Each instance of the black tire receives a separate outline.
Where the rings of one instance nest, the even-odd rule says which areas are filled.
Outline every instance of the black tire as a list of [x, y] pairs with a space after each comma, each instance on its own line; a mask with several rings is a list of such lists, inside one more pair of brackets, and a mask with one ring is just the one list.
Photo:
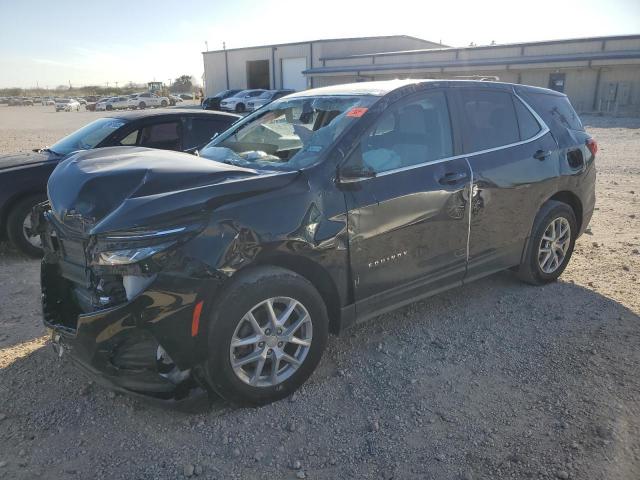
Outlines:
[[146, 108], [146, 103], [142, 101], [142, 102], [139, 103], [138, 106], [139, 109], [143, 109]]
[[236, 106], [235, 111], [238, 113], [243, 113], [245, 110], [245, 105], [242, 103], [238, 103]]
[[42, 257], [42, 249], [34, 246], [29, 241], [25, 236], [23, 230], [23, 225], [26, 215], [30, 214], [33, 207], [47, 198], [43, 193], [26, 197], [18, 201], [12, 208], [7, 218], [7, 235], [11, 243], [19, 250], [23, 253], [32, 257]]
[[[279, 267], [259, 267], [246, 272], [239, 272], [237, 276], [214, 304], [209, 316], [208, 329], [208, 357], [205, 368], [210, 386], [220, 395], [231, 403], [241, 405], [263, 405], [287, 397], [303, 384], [317, 367], [326, 345], [328, 334], [328, 315], [322, 297], [309, 281], [293, 272]], [[282, 382], [274, 386], [252, 386], [242, 381], [232, 369], [230, 355], [230, 343], [239, 322], [254, 307], [266, 299], [283, 296], [293, 298], [302, 304], [307, 310], [311, 319], [313, 333], [309, 350], [298, 369]]]
[[161, 107], [165, 107], [167, 106], [167, 102], [164, 100], [162, 100], [161, 103]]
[[106, 105], [106, 110], [110, 111], [113, 110], [113, 106], [111, 105]]
[[[536, 217], [522, 262], [518, 269], [518, 275], [521, 280], [532, 285], [541, 285], [555, 281], [562, 274], [570, 260], [574, 247], [578, 231], [577, 223], [573, 209], [567, 204], [557, 201], [549, 201], [542, 206]], [[544, 272], [541, 267], [538, 258], [543, 235], [545, 231], [552, 221], [562, 217], [568, 221], [570, 228], [570, 233], [569, 246], [562, 261], [556, 269], [550, 273]]]

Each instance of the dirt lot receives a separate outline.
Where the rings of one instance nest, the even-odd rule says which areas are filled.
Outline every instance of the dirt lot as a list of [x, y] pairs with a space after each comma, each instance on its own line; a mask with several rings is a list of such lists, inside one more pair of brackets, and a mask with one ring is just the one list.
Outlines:
[[[321, 367], [302, 390], [291, 399], [258, 409], [232, 409], [219, 401], [208, 413], [192, 415], [162, 410], [96, 386], [65, 361], [57, 359], [44, 338], [39, 309], [38, 262], [21, 257], [4, 244], [0, 248], [0, 479], [70, 478], [169, 479], [196, 476], [204, 478], [335, 479], [490, 479], [499, 478], [640, 479], [640, 119], [584, 118], [600, 145], [597, 207], [589, 231], [578, 241], [575, 256], [560, 282], [540, 288], [523, 285], [507, 271], [413, 305], [356, 328], [339, 338], [332, 338]], [[98, 115], [94, 113], [52, 113], [50, 107], [12, 108], [0, 107], [0, 153], [30, 149], [53, 141]]]

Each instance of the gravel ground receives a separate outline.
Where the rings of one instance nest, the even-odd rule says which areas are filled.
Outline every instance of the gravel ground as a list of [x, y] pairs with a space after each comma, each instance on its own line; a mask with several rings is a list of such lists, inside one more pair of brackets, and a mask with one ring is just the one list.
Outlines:
[[[116, 394], [91, 382], [65, 361], [57, 359], [43, 336], [39, 307], [38, 262], [21, 257], [5, 244], [0, 249], [0, 478], [17, 479], [55, 478], [164, 479], [191, 477], [227, 479], [492, 479], [497, 478], [640, 479], [640, 226], [640, 119], [584, 118], [590, 132], [599, 142], [598, 204], [589, 231], [578, 240], [574, 257], [560, 282], [542, 287], [523, 286], [510, 272], [501, 273], [393, 312], [332, 339], [319, 369], [299, 392], [286, 401], [255, 409], [233, 409], [219, 401], [206, 413], [192, 415], [168, 411]], [[16, 108], [0, 107], [0, 153], [27, 149], [51, 142], [98, 115], [94, 113], [51, 113], [46, 107]]]

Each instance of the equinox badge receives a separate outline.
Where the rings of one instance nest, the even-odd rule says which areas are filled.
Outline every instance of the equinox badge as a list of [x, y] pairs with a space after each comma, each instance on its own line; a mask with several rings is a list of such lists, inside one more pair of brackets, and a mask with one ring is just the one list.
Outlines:
[[401, 251], [396, 253], [368, 263], [368, 268], [372, 268], [380, 266], [385, 264], [386, 263], [396, 260], [402, 257], [407, 256], [408, 252], [406, 251]]

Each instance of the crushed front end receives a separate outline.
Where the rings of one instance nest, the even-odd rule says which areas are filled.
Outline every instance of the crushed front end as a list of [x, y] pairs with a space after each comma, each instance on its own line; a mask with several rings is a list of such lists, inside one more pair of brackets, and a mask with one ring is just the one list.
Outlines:
[[106, 235], [89, 235], [85, 218], [69, 215], [58, 219], [46, 202], [35, 207], [33, 221], [43, 240], [44, 256], [41, 268], [42, 303], [45, 326], [50, 327], [55, 350], [62, 356], [69, 357], [82, 368], [117, 389], [171, 403], [201, 402], [207, 391], [205, 382], [199, 382], [199, 367], [206, 355], [206, 337], [200, 317], [206, 314], [207, 299], [218, 289], [221, 279], [196, 262], [191, 262], [185, 251], [190, 241], [205, 228], [202, 219], [188, 218], [179, 226], [164, 226], [151, 230], [138, 229]]

